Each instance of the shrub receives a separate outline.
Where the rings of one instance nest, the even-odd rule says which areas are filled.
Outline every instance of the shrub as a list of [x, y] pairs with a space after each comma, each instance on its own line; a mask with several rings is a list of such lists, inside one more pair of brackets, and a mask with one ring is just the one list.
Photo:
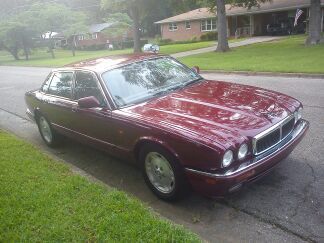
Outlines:
[[203, 41], [208, 41], [217, 40], [217, 32], [209, 32], [204, 34], [199, 38]]

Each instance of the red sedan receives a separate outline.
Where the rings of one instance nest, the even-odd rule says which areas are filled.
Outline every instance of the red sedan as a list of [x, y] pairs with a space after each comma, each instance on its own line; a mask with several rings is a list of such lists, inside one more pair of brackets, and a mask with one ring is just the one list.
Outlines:
[[196, 71], [187, 67], [171, 57], [145, 54], [109, 57], [86, 61], [51, 71], [40, 89], [26, 93], [27, 113], [37, 123], [41, 136], [47, 145], [52, 146], [59, 144], [62, 136], [67, 136], [106, 151], [125, 160], [133, 161], [141, 167], [146, 182], [152, 191], [159, 197], [166, 200], [172, 200], [182, 197], [190, 187], [207, 196], [214, 197], [222, 196], [239, 189], [245, 184], [259, 178], [267, 173], [290, 153], [302, 139], [309, 126], [308, 122], [302, 119], [302, 104], [292, 97], [279, 93], [255, 87], [203, 79]]

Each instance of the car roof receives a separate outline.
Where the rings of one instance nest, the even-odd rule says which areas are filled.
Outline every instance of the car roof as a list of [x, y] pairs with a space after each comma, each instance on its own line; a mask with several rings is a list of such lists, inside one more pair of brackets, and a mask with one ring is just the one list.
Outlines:
[[109, 70], [122, 66], [136, 62], [154, 58], [165, 56], [166, 55], [161, 55], [150, 53], [140, 53], [138, 54], [116, 55], [98, 58], [90, 59], [66, 65], [64, 67], [56, 69], [52, 71], [65, 71], [78, 69], [89, 70], [97, 73], [100, 74]]

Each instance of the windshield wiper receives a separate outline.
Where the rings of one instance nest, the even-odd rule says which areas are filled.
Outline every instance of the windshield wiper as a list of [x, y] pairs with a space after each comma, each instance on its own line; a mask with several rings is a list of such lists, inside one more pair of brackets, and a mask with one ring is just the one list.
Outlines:
[[203, 79], [202, 77], [195, 79], [187, 82], [183, 84], [183, 88], [184, 87], [197, 82]]

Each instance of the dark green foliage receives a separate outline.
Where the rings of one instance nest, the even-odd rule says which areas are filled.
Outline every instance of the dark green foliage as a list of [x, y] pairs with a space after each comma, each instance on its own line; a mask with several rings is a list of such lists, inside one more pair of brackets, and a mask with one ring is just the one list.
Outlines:
[[217, 40], [217, 32], [209, 32], [204, 34], [199, 38], [203, 41], [208, 41]]

